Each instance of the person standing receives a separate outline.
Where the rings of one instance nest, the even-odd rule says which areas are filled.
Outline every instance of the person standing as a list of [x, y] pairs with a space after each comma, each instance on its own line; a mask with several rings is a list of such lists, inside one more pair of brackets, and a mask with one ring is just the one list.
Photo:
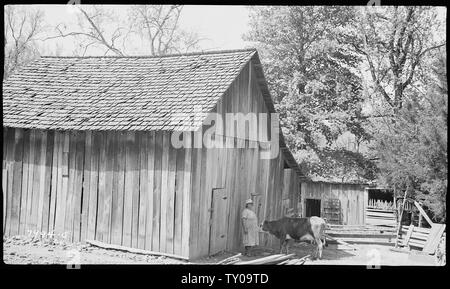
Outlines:
[[255, 213], [252, 209], [253, 209], [253, 201], [249, 198], [245, 203], [245, 208], [242, 212], [242, 221], [244, 233], [243, 236], [243, 243], [245, 250], [244, 255], [250, 256], [250, 249], [255, 246], [259, 245], [259, 230], [257, 217]]

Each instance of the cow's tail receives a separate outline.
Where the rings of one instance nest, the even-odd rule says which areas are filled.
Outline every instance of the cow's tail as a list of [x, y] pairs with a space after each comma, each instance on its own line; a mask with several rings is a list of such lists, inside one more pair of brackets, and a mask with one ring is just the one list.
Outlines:
[[325, 222], [321, 224], [320, 229], [320, 233], [321, 239], [323, 243], [323, 246], [327, 246], [326, 239], [326, 229], [328, 228], [328, 224], [326, 223], [326, 219]]

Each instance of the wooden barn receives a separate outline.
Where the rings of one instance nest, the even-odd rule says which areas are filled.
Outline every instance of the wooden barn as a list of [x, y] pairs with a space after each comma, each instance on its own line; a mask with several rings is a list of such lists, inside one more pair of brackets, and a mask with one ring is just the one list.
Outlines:
[[[4, 235], [25, 234], [30, 231], [66, 233], [71, 241], [97, 240], [108, 243], [179, 255], [192, 259], [225, 250], [241, 249], [242, 237], [240, 215], [246, 199], [253, 198], [259, 220], [278, 218], [287, 213], [298, 212], [301, 171], [285, 144], [279, 127], [272, 125], [274, 109], [256, 49], [150, 57], [42, 57], [22, 68], [3, 83], [3, 157], [2, 175]], [[237, 120], [224, 118], [222, 131], [215, 128], [217, 115], [242, 113]], [[271, 121], [246, 121], [245, 115], [264, 114]], [[279, 244], [271, 237], [261, 233], [261, 242], [266, 245]], [[280, 150], [273, 159], [262, 158], [263, 153], [276, 152], [275, 138]], [[209, 136], [204, 143], [217, 146], [202, 145], [202, 137]]]
[[306, 181], [301, 183], [301, 214], [303, 217], [316, 216], [320, 216], [327, 219], [330, 224], [350, 225], [366, 225], [366, 214], [367, 206], [369, 201], [368, 197], [367, 184], [360, 183], [321, 181]]

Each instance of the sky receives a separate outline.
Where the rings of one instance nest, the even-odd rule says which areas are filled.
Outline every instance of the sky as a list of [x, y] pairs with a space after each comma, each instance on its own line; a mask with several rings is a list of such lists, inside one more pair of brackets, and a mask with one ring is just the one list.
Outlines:
[[[190, 31], [195, 31], [203, 40], [199, 44], [201, 50], [213, 50], [238, 49], [250, 47], [252, 44], [247, 42], [242, 39], [242, 35], [248, 31], [248, 8], [244, 6], [194, 5], [184, 5], [179, 22], [180, 28]], [[77, 16], [73, 5], [33, 5], [45, 12], [45, 20], [50, 27], [54, 27], [60, 23], [64, 23], [68, 25], [76, 23]], [[42, 54], [51, 54], [56, 50], [56, 46], [60, 45], [61, 55], [69, 55], [73, 53], [74, 47], [73, 38], [67, 37], [48, 40], [42, 43], [44, 48]], [[127, 10], [127, 5], [105, 5], [105, 7], [111, 8], [117, 13], [126, 16]], [[91, 48], [86, 55], [99, 54], [103, 54]], [[49, 35], [56, 35], [54, 32]]]

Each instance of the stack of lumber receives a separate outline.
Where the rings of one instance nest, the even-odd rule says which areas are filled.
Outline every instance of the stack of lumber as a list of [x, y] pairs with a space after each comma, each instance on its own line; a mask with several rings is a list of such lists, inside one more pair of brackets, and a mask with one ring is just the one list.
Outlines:
[[359, 225], [330, 225], [326, 232], [332, 241], [342, 241], [345, 245], [345, 242], [352, 243], [366, 243], [391, 244], [395, 241], [396, 235], [395, 227], [387, 226]]
[[387, 210], [371, 208], [367, 208], [366, 211], [366, 224], [369, 225], [373, 225], [378, 226], [382, 225], [387, 226], [396, 226], [396, 221], [395, 210], [390, 210], [392, 209]]
[[276, 254], [265, 257], [248, 261], [243, 261], [235, 263], [237, 265], [258, 265], [277, 264], [281, 262], [285, 261], [295, 256], [295, 254], [291, 254], [287, 255], [283, 254]]

